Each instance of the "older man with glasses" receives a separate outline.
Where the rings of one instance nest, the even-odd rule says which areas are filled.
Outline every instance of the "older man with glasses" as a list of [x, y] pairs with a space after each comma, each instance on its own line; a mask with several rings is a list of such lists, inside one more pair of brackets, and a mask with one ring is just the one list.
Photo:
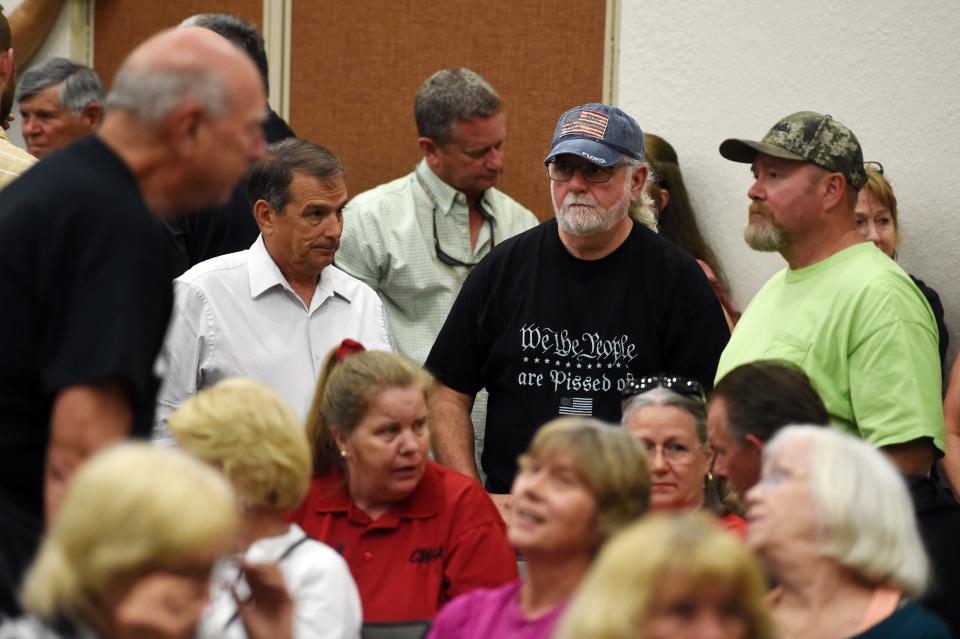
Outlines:
[[708, 388], [729, 335], [721, 308], [696, 260], [629, 217], [628, 209], [639, 200], [649, 172], [644, 156], [642, 131], [635, 121], [620, 109], [601, 104], [589, 104], [572, 109], [560, 117], [546, 163], [557, 218], [502, 243], [470, 273], [425, 364], [440, 382], [432, 398], [434, 451], [440, 462], [476, 477], [469, 410], [478, 391], [485, 387], [490, 395], [482, 460], [488, 487], [504, 514], [509, 511], [508, 494], [518, 458], [539, 425], [558, 415], [584, 415], [619, 422], [621, 392], [636, 378], [666, 370], [695, 379]]

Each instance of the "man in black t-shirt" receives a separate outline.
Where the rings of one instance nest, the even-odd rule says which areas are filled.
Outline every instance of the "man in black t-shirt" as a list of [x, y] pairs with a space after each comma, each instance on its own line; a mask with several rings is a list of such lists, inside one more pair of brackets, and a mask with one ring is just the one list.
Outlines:
[[[248, 249], [261, 233], [252, 213], [253, 204], [242, 182], [237, 184], [230, 199], [226, 204], [184, 214], [166, 221], [173, 247], [175, 263], [175, 276], [179, 276], [194, 265], [217, 256]], [[251, 58], [260, 73], [265, 90], [269, 95], [268, 64], [264, 41], [254, 25], [236, 16], [224, 14], [204, 13], [191, 16], [180, 24], [180, 28], [197, 27], [211, 30], [239, 47]], [[263, 125], [266, 140], [269, 145], [296, 136], [287, 123], [268, 105], [268, 115]]]
[[540, 425], [559, 415], [595, 416], [612, 422], [619, 421], [621, 391], [632, 378], [649, 373], [672, 373], [693, 377], [709, 389], [729, 333], [721, 308], [696, 260], [627, 216], [632, 203], [639, 200], [648, 174], [640, 126], [622, 110], [601, 104], [590, 104], [569, 110], [559, 120], [547, 159], [556, 218], [502, 243], [470, 273], [424, 365], [439, 381], [432, 398], [434, 451], [438, 461], [476, 478], [469, 411], [476, 393], [486, 387], [490, 395], [482, 462], [489, 490], [503, 513], [509, 510], [508, 492], [516, 471], [516, 460]]
[[200, 28], [160, 33], [135, 49], [118, 73], [107, 101], [108, 111], [100, 131], [48, 156], [4, 190], [0, 203], [0, 331], [6, 338], [0, 353], [0, 616], [17, 613], [16, 593], [23, 570], [31, 558], [46, 519], [54, 517], [70, 477], [91, 454], [129, 435], [149, 436], [157, 387], [156, 362], [172, 305], [171, 264], [165, 234], [156, 216], [169, 216], [191, 208], [225, 201], [246, 168], [265, 153], [261, 122], [265, 114], [265, 94], [253, 63], [218, 35]]

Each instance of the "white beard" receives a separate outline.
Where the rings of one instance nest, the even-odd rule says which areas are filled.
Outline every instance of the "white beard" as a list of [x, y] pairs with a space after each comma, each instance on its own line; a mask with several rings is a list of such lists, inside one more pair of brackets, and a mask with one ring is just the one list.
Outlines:
[[611, 230], [627, 216], [630, 204], [629, 193], [630, 182], [626, 180], [623, 196], [619, 201], [609, 208], [599, 207], [595, 198], [588, 193], [568, 193], [560, 205], [554, 200], [555, 215], [559, 224], [565, 232], [575, 236], [588, 236]]

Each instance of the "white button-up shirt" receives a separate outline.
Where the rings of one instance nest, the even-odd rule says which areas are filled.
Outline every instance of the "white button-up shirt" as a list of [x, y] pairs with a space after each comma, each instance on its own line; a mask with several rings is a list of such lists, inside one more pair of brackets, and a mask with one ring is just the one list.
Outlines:
[[384, 308], [377, 294], [367, 285], [331, 265], [322, 270], [309, 309], [296, 294], [266, 250], [261, 236], [248, 250], [221, 256], [199, 263], [174, 281], [175, 305], [164, 347], [167, 368], [158, 398], [154, 431], [154, 438], [167, 439], [166, 419], [182, 402], [200, 390], [229, 377], [248, 377], [264, 383], [280, 394], [303, 420], [309, 409], [319, 371], [328, 352], [346, 338], [357, 340], [369, 350], [393, 351]]

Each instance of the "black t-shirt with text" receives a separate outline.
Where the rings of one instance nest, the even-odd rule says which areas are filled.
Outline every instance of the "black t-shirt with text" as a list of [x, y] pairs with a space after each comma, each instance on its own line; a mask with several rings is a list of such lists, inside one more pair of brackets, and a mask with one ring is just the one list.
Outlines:
[[499, 244], [468, 276], [425, 363], [426, 368], [448, 387], [471, 396], [484, 387], [490, 392], [482, 464], [487, 476], [487, 488], [494, 493], [508, 492], [516, 471], [516, 459], [527, 447], [536, 429], [557, 415], [592, 416], [612, 422], [620, 420], [621, 391], [630, 379], [646, 374], [671, 373], [698, 379], [706, 390], [711, 387], [721, 352], [730, 337], [721, 307], [697, 261], [647, 228], [635, 223], [626, 241], [606, 258], [587, 262], [573, 257], [562, 245], [555, 219]]

